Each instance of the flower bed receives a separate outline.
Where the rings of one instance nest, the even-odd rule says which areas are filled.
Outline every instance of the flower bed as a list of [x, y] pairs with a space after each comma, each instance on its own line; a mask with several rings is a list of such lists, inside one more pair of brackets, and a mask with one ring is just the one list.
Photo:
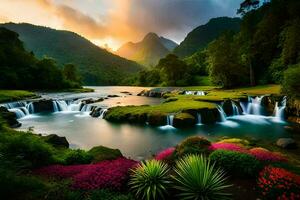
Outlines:
[[158, 153], [155, 157], [156, 160], [165, 160], [167, 159], [174, 153], [175, 149], [174, 147], [169, 147], [171, 148], [168, 148]]
[[226, 150], [235, 151], [243, 153], [248, 153], [247, 149], [244, 147], [238, 144], [231, 143], [219, 142], [217, 143], [213, 143], [209, 148], [209, 150], [213, 151], [216, 150]]
[[125, 184], [129, 177], [128, 171], [138, 163], [135, 161], [124, 158], [120, 158], [115, 160], [109, 161], [105, 161], [98, 163], [94, 164], [82, 165], [64, 166], [60, 165], [54, 165], [39, 169], [37, 173], [48, 177], [63, 178], [70, 178], [72, 181], [72, 186], [76, 189], [84, 189], [84, 190], [108, 188], [115, 190], [121, 190]]
[[259, 160], [261, 161], [272, 162], [286, 162], [287, 160], [281, 153], [277, 152], [272, 152], [266, 149], [262, 148], [254, 148], [250, 150], [249, 149], [249, 153], [255, 157]]
[[267, 166], [260, 172], [260, 176], [258, 180], [258, 186], [261, 192], [261, 193], [264, 197], [264, 199], [268, 199], [289, 200], [293, 200], [300, 199], [300, 176], [292, 173], [284, 169], [275, 167]]

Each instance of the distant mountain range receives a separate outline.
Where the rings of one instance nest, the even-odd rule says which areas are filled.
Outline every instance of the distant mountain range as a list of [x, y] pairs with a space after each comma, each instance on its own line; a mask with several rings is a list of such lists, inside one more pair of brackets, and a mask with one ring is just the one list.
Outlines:
[[241, 20], [240, 18], [220, 17], [218, 18], [214, 18], [204, 25], [202, 25], [196, 28], [189, 33], [188, 34], [184, 41], [180, 43], [180, 45], [175, 48], [173, 52], [177, 55], [182, 58], [190, 56], [200, 50], [206, 47], [211, 42], [217, 38], [221, 34], [225, 31], [231, 31], [238, 32], [240, 28], [240, 24]]
[[33, 52], [39, 59], [46, 56], [55, 59], [60, 64], [72, 63], [77, 66], [82, 77], [85, 85], [116, 85], [121, 83], [121, 81], [130, 75], [136, 73], [143, 68], [135, 62], [128, 60], [113, 54], [95, 45], [88, 40], [75, 33], [68, 31], [63, 31], [35, 25], [23, 23], [20, 24], [10, 23], [0, 24], [0, 26], [4, 27], [18, 33], [21, 41], [23, 41], [26, 49]]
[[157, 64], [160, 59], [164, 57], [172, 51], [177, 45], [176, 43], [171, 40], [161, 37], [154, 33], [148, 33], [143, 39], [142, 41], [136, 43], [130, 42], [127, 43], [123, 45], [118, 49], [116, 53], [121, 56], [128, 59], [133, 60], [137, 62], [146, 66], [153, 66]]

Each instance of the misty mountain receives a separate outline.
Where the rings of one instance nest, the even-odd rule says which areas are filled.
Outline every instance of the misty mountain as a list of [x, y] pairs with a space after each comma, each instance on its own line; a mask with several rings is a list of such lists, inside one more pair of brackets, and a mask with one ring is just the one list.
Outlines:
[[178, 44], [171, 40], [161, 36], [160, 39], [161, 43], [170, 51], [173, 51], [178, 45]]

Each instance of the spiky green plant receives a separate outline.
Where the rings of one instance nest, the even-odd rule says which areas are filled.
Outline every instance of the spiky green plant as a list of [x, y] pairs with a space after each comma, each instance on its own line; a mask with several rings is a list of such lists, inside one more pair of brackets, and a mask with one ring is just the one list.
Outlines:
[[179, 192], [178, 196], [182, 199], [187, 200], [221, 200], [230, 199], [230, 194], [226, 192], [226, 189], [231, 186], [226, 183], [226, 179], [225, 174], [221, 169], [215, 167], [214, 163], [212, 163], [207, 159], [201, 155], [189, 155], [176, 162], [175, 174], [172, 176], [174, 181], [175, 187]]
[[143, 162], [138, 165], [135, 169], [132, 169], [132, 173], [131, 178], [129, 184], [130, 185], [132, 190], [136, 195], [139, 199], [153, 200], [160, 199], [164, 199], [167, 194], [167, 188], [169, 187], [170, 181], [169, 170], [168, 165], [160, 161], [154, 160], [148, 160], [150, 161]]

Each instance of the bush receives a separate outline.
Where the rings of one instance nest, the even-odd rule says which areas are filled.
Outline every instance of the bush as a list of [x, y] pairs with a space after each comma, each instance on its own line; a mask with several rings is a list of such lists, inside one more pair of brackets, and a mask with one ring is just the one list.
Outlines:
[[176, 148], [176, 155], [179, 157], [190, 154], [208, 154], [209, 150], [208, 149], [211, 144], [208, 140], [202, 137], [198, 136], [194, 136], [190, 137], [181, 142]]
[[140, 164], [134, 169], [132, 171], [132, 175], [129, 184], [136, 195], [139, 199], [145, 199], [149, 200], [164, 199], [167, 193], [167, 189], [170, 183], [169, 176], [169, 170], [167, 165], [166, 164], [156, 160], [150, 160]]
[[218, 150], [211, 153], [209, 157], [212, 162], [214, 162], [225, 170], [232, 175], [240, 177], [253, 177], [257, 176], [261, 168], [261, 163], [254, 157], [250, 155], [243, 153], [232, 151], [220, 150]]
[[78, 149], [79, 150], [72, 150], [67, 153], [65, 159], [65, 163], [66, 165], [83, 164], [88, 164], [92, 162], [93, 156], [92, 156], [88, 153], [82, 150]]
[[102, 189], [104, 190], [96, 190], [91, 192], [88, 199], [91, 200], [134, 200], [135, 198], [130, 194], [123, 194], [115, 192], [108, 190]]
[[87, 152], [93, 157], [93, 163], [100, 162], [106, 160], [113, 160], [123, 156], [119, 149], [112, 149], [107, 147], [101, 146], [96, 146], [98, 147], [94, 147]]
[[8, 132], [10, 133], [5, 133], [1, 134], [0, 139], [1, 147], [0, 145], [0, 150], [4, 156], [8, 159], [13, 160], [20, 165], [27, 168], [33, 168], [42, 166], [50, 164], [54, 162], [53, 155], [54, 150], [52, 146], [44, 142], [41, 138], [30, 133]]
[[258, 189], [259, 187], [261, 193], [264, 197], [264, 199], [300, 199], [300, 176], [299, 176], [288, 171], [284, 169], [275, 167], [267, 166], [260, 173], [260, 175], [258, 181]]
[[248, 140], [237, 138], [226, 138], [228, 139], [224, 139], [218, 142], [219, 143], [231, 143], [243, 145], [247, 146], [251, 144], [250, 143]]
[[171, 148], [168, 148], [158, 153], [155, 157], [156, 161], [157, 160], [167, 161], [168, 162], [171, 158], [172, 160], [173, 154], [174, 156], [175, 148], [173, 147], [169, 147]]
[[247, 153], [247, 149], [241, 145], [232, 143], [219, 142], [217, 143], [213, 143], [209, 148], [209, 150], [213, 151], [218, 150], [224, 150], [240, 152]]
[[299, 79], [300, 75], [300, 64], [298, 64], [294, 66], [290, 66], [284, 73], [284, 76], [283, 80], [282, 87], [283, 92], [287, 94], [292, 97], [299, 97], [300, 95], [300, 89], [299, 91], [300, 85]]
[[280, 153], [278, 152], [270, 152], [269, 150], [259, 147], [257, 148], [253, 148], [249, 150], [249, 153], [259, 160], [261, 161], [268, 162], [284, 162], [288, 160]]
[[201, 155], [189, 155], [180, 160], [176, 164], [175, 173], [174, 177], [175, 187], [179, 192], [178, 196], [179, 196], [183, 199], [229, 199], [230, 194], [226, 193], [226, 189], [231, 186], [226, 184], [226, 180], [224, 172], [221, 170], [216, 168], [211, 162]]

